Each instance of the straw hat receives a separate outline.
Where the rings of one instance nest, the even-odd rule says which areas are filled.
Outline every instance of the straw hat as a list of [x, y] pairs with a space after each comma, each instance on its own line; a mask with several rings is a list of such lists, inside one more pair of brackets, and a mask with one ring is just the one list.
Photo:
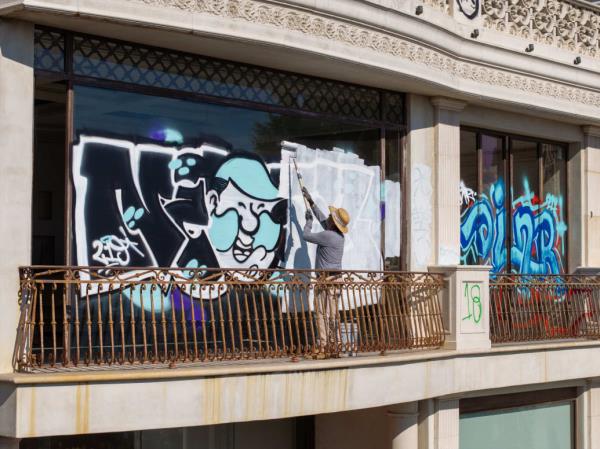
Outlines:
[[350, 221], [350, 217], [348, 213], [345, 209], [341, 208], [337, 208], [329, 205], [330, 214], [334, 223], [339, 230], [344, 234], [348, 232], [348, 225]]

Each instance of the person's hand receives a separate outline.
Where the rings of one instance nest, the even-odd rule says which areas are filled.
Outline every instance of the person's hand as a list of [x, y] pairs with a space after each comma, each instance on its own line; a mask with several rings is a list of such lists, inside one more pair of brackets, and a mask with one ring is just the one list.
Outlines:
[[312, 198], [310, 194], [306, 188], [307, 187], [303, 187], [302, 189], [302, 193], [303, 195], [312, 206], [313, 202]]
[[313, 219], [313, 215], [311, 211], [306, 209], [305, 216], [306, 221], [312, 221]]

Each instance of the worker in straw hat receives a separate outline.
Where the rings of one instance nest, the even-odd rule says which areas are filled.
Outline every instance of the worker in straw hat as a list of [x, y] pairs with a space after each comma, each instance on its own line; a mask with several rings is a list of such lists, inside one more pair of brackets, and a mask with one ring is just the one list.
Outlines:
[[347, 232], [350, 219], [348, 212], [344, 208], [329, 207], [329, 215], [325, 215], [316, 205], [308, 191], [304, 187], [302, 192], [312, 210], [323, 228], [322, 232], [312, 232], [313, 214], [310, 209], [306, 211], [306, 222], [303, 232], [303, 236], [306, 241], [317, 245], [315, 269], [324, 271], [318, 273], [319, 279], [323, 281], [322, 285], [318, 285], [315, 294], [315, 307], [318, 333], [317, 338], [316, 357], [323, 357], [328, 354], [335, 356], [339, 354], [340, 334], [338, 312], [338, 301], [339, 295], [335, 286], [336, 271], [342, 269], [342, 261], [344, 249], [344, 236]]

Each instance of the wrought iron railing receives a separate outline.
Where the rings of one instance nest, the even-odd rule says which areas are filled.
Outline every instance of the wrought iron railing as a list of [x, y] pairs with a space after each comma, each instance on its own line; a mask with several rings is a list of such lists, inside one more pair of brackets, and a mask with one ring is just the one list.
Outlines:
[[600, 276], [556, 275], [496, 275], [490, 282], [490, 334], [493, 343], [582, 338], [600, 338]]
[[300, 270], [260, 270], [256, 271], [162, 268], [25, 267], [20, 269], [20, 318], [14, 356], [14, 368], [19, 371], [54, 370], [76, 367], [167, 365], [224, 360], [313, 357], [318, 358], [337, 357], [341, 355], [418, 348], [434, 348], [444, 344], [444, 333], [438, 295], [444, 282], [439, 275], [420, 273], [339, 271], [323, 272]]

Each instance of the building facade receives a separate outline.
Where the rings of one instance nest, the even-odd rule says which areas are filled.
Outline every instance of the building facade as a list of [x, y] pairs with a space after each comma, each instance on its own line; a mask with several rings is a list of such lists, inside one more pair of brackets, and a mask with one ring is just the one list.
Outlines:
[[[578, 0], [405, 0], [0, 0], [0, 197], [3, 243], [0, 261], [0, 337], [0, 448], [50, 448], [384, 448], [455, 449], [515, 447], [591, 449], [600, 446], [600, 276], [600, 146], [600, 7]], [[341, 272], [314, 271], [316, 247], [303, 239], [305, 203], [300, 182], [307, 186], [319, 208], [344, 207], [351, 216]], [[334, 296], [337, 310], [324, 312], [322, 298]]]

